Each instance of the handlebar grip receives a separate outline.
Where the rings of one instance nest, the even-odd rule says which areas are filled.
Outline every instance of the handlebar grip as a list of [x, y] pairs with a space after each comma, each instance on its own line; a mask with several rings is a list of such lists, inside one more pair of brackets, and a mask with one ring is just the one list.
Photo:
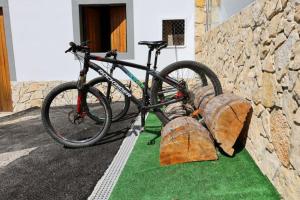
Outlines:
[[83, 52], [90, 52], [90, 50], [88, 46], [84, 46], [78, 45], [73, 42], [71, 42], [69, 43], [70, 47], [69, 49], [64, 52], [67, 53], [71, 51], [75, 53], [76, 52], [78, 51]]
[[69, 45], [73, 48], [77, 46], [74, 42], [70, 42]]

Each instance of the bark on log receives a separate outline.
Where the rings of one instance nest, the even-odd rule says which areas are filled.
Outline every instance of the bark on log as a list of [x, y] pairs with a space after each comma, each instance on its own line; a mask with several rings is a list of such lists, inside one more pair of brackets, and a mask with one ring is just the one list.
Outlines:
[[224, 152], [231, 156], [235, 153], [233, 147], [236, 141], [239, 136], [241, 131], [244, 126], [245, 121], [248, 114], [251, 109], [251, 104], [247, 101], [235, 95], [230, 93], [226, 93], [215, 97], [210, 100], [205, 107], [203, 114], [204, 119], [205, 123], [216, 141], [220, 146]]
[[183, 104], [183, 102], [179, 102], [168, 105], [165, 109], [164, 112], [168, 117], [171, 121], [172, 120], [176, 118], [188, 115], [194, 111], [193, 107], [191, 105], [187, 104]]
[[190, 92], [190, 102], [196, 109], [199, 113], [199, 114], [203, 115], [203, 113], [204, 109], [207, 104], [215, 95], [214, 96], [214, 91], [212, 86], [201, 86], [193, 88]]
[[162, 130], [161, 134], [162, 138], [160, 146], [160, 165], [168, 165], [180, 163], [191, 162], [195, 161], [216, 160], [218, 159], [216, 151], [213, 140], [206, 128], [205, 128], [196, 120], [190, 117], [179, 117], [169, 122]]

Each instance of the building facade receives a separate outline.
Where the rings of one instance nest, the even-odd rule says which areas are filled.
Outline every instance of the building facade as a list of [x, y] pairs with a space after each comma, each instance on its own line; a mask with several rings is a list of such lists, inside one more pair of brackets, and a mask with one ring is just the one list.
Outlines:
[[[80, 65], [73, 55], [64, 53], [70, 41], [79, 42], [89, 40], [93, 53], [100, 54], [112, 49], [118, 49], [120, 59], [141, 64], [146, 64], [148, 51], [147, 47], [138, 45], [138, 41], [145, 40], [167, 40], [169, 45], [161, 54], [158, 61], [159, 69], [177, 60], [194, 60], [194, 1], [170, 0], [161, 1], [157, 0], [150, 1], [144, 0], [31, 0], [24, 1], [14, 0], [0, 0], [0, 6], [4, 13], [3, 18], [5, 25], [3, 29], [6, 35], [7, 59], [10, 63], [2, 64], [8, 73], [4, 74], [1, 67], [1, 76], [7, 81], [0, 84], [0, 94], [4, 93], [0, 102], [11, 102], [9, 95], [12, 100], [12, 105], [7, 105], [1, 111], [19, 111], [34, 106], [38, 106], [49, 90], [60, 82], [73, 80], [77, 80]], [[143, 79], [144, 72], [136, 70], [131, 70], [137, 77]], [[122, 80], [128, 79], [123, 73], [117, 71], [115, 76]], [[90, 79], [98, 74], [90, 72]], [[8, 83], [11, 83], [11, 87], [7, 87]]]

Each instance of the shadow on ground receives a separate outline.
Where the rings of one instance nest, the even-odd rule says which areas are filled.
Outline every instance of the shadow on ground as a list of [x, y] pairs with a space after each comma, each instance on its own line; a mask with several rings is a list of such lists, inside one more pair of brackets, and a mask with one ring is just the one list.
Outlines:
[[0, 168], [0, 199], [6, 200], [7, 199], [21, 200], [28, 199], [61, 199], [65, 200], [72, 199], [86, 199], [91, 193], [94, 187], [109, 165], [117, 152], [128, 130], [138, 114], [136, 109], [133, 105], [126, 116], [120, 121], [113, 124], [108, 134], [96, 146], [79, 149], [68, 149], [63, 147], [52, 140], [45, 131], [41, 123], [40, 112], [38, 109], [32, 110], [27, 113], [0, 121], [0, 154], [18, 151], [30, 148], [37, 148], [27, 156], [22, 157], [12, 162], [7, 166]]

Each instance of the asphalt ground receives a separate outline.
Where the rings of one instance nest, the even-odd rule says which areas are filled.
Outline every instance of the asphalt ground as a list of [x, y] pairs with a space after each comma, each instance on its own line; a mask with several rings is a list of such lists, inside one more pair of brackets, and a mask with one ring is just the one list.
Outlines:
[[138, 114], [136, 107], [132, 106], [126, 116], [118, 122], [113, 123], [108, 134], [96, 145], [91, 147], [78, 149], [71, 149], [65, 148], [56, 142], [46, 133], [41, 121], [40, 110], [36, 109], [18, 114], [11, 117], [5, 117], [0, 119], [0, 200], [8, 200], [12, 199], [17, 200], [61, 200], [59, 199], [68, 200], [87, 199], [93, 190], [96, 184], [110, 164], [118, 150], [128, 130]]

